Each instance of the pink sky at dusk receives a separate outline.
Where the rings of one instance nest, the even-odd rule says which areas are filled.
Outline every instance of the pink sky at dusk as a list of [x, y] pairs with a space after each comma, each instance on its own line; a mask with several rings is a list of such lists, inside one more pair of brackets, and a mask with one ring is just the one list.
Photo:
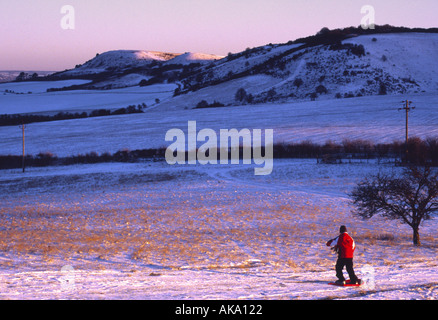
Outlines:
[[[388, 24], [398, 26], [430, 28], [438, 26], [438, 1], [432, 0], [407, 1], [403, 0], [262, 0], [98, 0], [0, 0], [0, 70], [46, 70], [53, 71], [69, 69], [94, 57], [96, 53], [100, 53], [111, 50], [128, 49], [148, 50], [181, 53], [190, 51], [225, 55], [229, 52], [239, 52], [245, 49], [271, 43], [282, 43], [302, 37], [312, 35], [325, 26], [331, 29], [360, 25], [363, 15], [360, 11], [363, 5], [372, 5], [375, 9], [375, 23], [379, 25]], [[75, 27], [72, 31], [61, 28], [61, 8], [65, 5], [71, 5], [75, 10]]]

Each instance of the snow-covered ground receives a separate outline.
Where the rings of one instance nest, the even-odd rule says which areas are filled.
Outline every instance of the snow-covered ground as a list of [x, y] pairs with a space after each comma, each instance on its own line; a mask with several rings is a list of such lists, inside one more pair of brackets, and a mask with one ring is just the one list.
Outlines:
[[[91, 82], [88, 80], [63, 80], [61, 81], [40, 81], [18, 82], [11, 82], [0, 84], [0, 90], [5, 96], [9, 93], [16, 94], [25, 94], [42, 93], [46, 93], [47, 89], [54, 88], [59, 88], [68, 87], [74, 85], [79, 85]], [[7, 109], [3, 110], [2, 109], [2, 113], [9, 113]], [[5, 102], [7, 101], [2, 101], [2, 107]]]
[[[134, 150], [138, 149], [157, 148], [170, 145], [165, 140], [165, 134], [169, 129], [179, 128], [187, 132], [187, 121], [197, 121], [197, 129], [211, 128], [217, 132], [221, 129], [243, 128], [254, 129], [274, 129], [274, 142], [297, 142], [309, 140], [319, 143], [324, 143], [329, 140], [340, 142], [344, 139], [363, 139], [375, 142], [384, 142], [403, 141], [405, 136], [405, 113], [397, 109], [403, 107], [402, 100], [409, 98], [416, 108], [410, 115], [409, 135], [424, 138], [438, 136], [438, 95], [430, 94], [419, 94], [407, 96], [389, 96], [367, 97], [293, 103], [234, 106], [222, 108], [192, 109], [198, 101], [190, 102], [190, 96], [171, 99], [171, 85], [161, 85], [156, 87], [137, 87], [98, 92], [62, 92], [47, 96], [30, 95], [0, 96], [0, 101], [11, 101], [10, 107], [1, 105], [0, 114], [13, 108], [27, 110], [33, 106], [39, 110], [77, 111], [128, 105], [151, 101], [158, 97], [163, 102], [157, 105], [152, 104], [141, 114], [124, 115], [30, 124], [26, 127], [26, 152], [35, 155], [41, 152], [51, 152], [59, 156], [67, 156], [92, 152], [116, 152], [122, 149]], [[21, 153], [21, 131], [17, 126], [0, 127], [0, 154], [12, 154], [16, 155]]]
[[186, 52], [186, 53], [179, 55], [176, 57], [167, 61], [166, 63], [169, 64], [179, 64], [186, 65], [192, 63], [206, 63], [210, 62], [224, 58], [224, 56], [220, 56], [216, 55], [200, 53]]
[[[70, 112], [77, 112], [88, 111], [98, 109], [114, 109], [123, 107], [127, 107], [132, 104], [138, 104], [145, 103], [149, 106], [155, 104], [156, 99], [163, 101], [173, 96], [173, 92], [177, 86], [173, 84], [159, 84], [147, 87], [141, 87], [137, 86], [111, 90], [83, 90], [48, 92], [45, 90], [49, 88], [60, 88], [77, 84], [82, 84], [88, 82], [84, 80], [66, 80], [64, 81], [36, 82], [16, 83], [8, 83], [0, 84], [0, 114], [12, 114], [29, 113], [33, 114], [43, 112], [50, 113], [56, 113], [61, 111]], [[132, 81], [132, 76], [128, 79], [124, 78], [127, 82]], [[5, 90], [11, 90], [17, 93], [10, 93]]]
[[[236, 165], [169, 165], [163, 162], [124, 164], [113, 163], [62, 167], [28, 168], [24, 174], [19, 170], [0, 170], [0, 298], [7, 299], [378, 299], [435, 299], [438, 293], [437, 220], [427, 221], [420, 229], [422, 247], [412, 247], [410, 229], [395, 222], [374, 218], [366, 222], [352, 215], [353, 209], [346, 194], [364, 175], [394, 168], [369, 162], [338, 165], [316, 164], [316, 160], [275, 160], [272, 175], [255, 177], [252, 166]], [[207, 90], [171, 99], [175, 85], [162, 85], [99, 91], [45, 92], [40, 83], [26, 83], [36, 86], [32, 94], [0, 94], [0, 113], [84, 111], [100, 108], [119, 107], [153, 101], [143, 114], [137, 114], [29, 124], [26, 129], [26, 151], [30, 154], [49, 151], [59, 156], [161, 147], [170, 144], [164, 140], [166, 131], [172, 128], [187, 130], [187, 121], [196, 120], [198, 129], [274, 129], [275, 142], [291, 142], [307, 140], [324, 143], [328, 140], [364, 139], [379, 142], [404, 139], [404, 113], [397, 110], [406, 97], [417, 107], [410, 115], [410, 134], [422, 137], [438, 136], [438, 95], [427, 93], [404, 96], [385, 96], [202, 109], [192, 109]], [[324, 244], [336, 235], [341, 224], [346, 224], [357, 243], [355, 267], [360, 277], [372, 279], [360, 288], [338, 288], [326, 284], [335, 279], [334, 265], [336, 258]], [[15, 126], [0, 128], [0, 154], [21, 154], [21, 131]], [[215, 94], [227, 94], [225, 85], [216, 89]], [[8, 88], [12, 84], [0, 84], [0, 92]], [[154, 104], [157, 97], [162, 103]]]
[[346, 40], [343, 42], [363, 45], [370, 54], [366, 58], [366, 62], [386, 70], [394, 77], [421, 81], [421, 90], [432, 91], [437, 91], [437, 76], [438, 70], [437, 65], [433, 62], [437, 59], [438, 43], [438, 34], [431, 35], [419, 33], [406, 34], [400, 33], [397, 34], [366, 35]]
[[[369, 162], [339, 165], [322, 165], [313, 160], [277, 160], [271, 176], [254, 177], [251, 166], [238, 165], [196, 166], [185, 165], [171, 166], [163, 162], [151, 162], [132, 164], [110, 164], [39, 168], [29, 168], [24, 175], [18, 170], [2, 170], [0, 178], [1, 197], [0, 214], [0, 299], [11, 299], [285, 299], [436, 299], [438, 295], [438, 245], [436, 236], [437, 220], [428, 221], [419, 229], [423, 245], [418, 248], [412, 246], [410, 229], [395, 222], [374, 218], [366, 222], [354, 216], [346, 193], [364, 175], [394, 168]], [[368, 280], [361, 288], [339, 288], [326, 284], [335, 279], [334, 265], [336, 257], [325, 245], [326, 241], [336, 235], [340, 224], [345, 224], [356, 241], [355, 268], [357, 275]]]

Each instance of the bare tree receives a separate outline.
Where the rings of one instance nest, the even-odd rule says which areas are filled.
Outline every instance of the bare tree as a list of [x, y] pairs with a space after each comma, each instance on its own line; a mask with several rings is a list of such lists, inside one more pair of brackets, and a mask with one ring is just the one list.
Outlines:
[[376, 175], [359, 182], [350, 195], [357, 208], [355, 213], [365, 219], [369, 219], [375, 215], [381, 215], [390, 219], [399, 220], [412, 228], [413, 232], [413, 243], [416, 247], [420, 245], [419, 227], [422, 221], [431, 219], [438, 211], [438, 173], [429, 167], [423, 167], [411, 166], [404, 169], [403, 175], [397, 175], [393, 174], [389, 175], [380, 173]]
[[239, 102], [242, 102], [246, 100], [247, 98], [247, 93], [245, 89], [244, 88], [240, 88], [240, 90], [239, 88], [235, 94], [235, 100]]

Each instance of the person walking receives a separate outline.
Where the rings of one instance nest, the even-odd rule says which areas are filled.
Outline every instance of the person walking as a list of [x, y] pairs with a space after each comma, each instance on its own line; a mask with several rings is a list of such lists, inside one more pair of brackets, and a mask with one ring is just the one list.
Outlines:
[[339, 229], [340, 235], [336, 238], [328, 241], [326, 246], [330, 246], [333, 241], [337, 239], [337, 244], [332, 248], [338, 253], [338, 257], [335, 268], [336, 272], [336, 277], [339, 279], [334, 283], [339, 284], [345, 284], [346, 282], [343, 273], [343, 268], [346, 267], [350, 280], [350, 284], [360, 284], [360, 281], [355, 274], [353, 266], [353, 260], [354, 252], [356, 247], [353, 239], [347, 232], [347, 228], [343, 225]]

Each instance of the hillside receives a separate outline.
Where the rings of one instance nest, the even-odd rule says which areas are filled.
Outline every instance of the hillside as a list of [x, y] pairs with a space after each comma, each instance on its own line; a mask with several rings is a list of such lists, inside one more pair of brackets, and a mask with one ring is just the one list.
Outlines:
[[[305, 44], [271, 45], [249, 50], [242, 53], [230, 56], [198, 74], [182, 81], [183, 85], [181, 93], [188, 93], [200, 90], [208, 90], [213, 85], [217, 87], [216, 91], [221, 92], [221, 87], [229, 87], [228, 83], [233, 83], [233, 90], [227, 89], [228, 95], [210, 97], [223, 103], [251, 103], [342, 98], [376, 95], [417, 93], [424, 92], [432, 93], [438, 91], [438, 65], [434, 62], [438, 57], [438, 34], [414, 33], [401, 33], [397, 34], [385, 34], [363, 35], [349, 38], [335, 44], [324, 44], [312, 46]], [[234, 96], [239, 88], [243, 88], [246, 93], [237, 102]]]
[[139, 50], [115, 50], [98, 54], [93, 58], [83, 64], [79, 64], [73, 69], [60, 72], [51, 75], [45, 80], [60, 80], [83, 79], [92, 80], [92, 83], [78, 87], [77, 86], [65, 88], [66, 90], [77, 89], [110, 89], [128, 87], [139, 85], [141, 80], [148, 81], [152, 79], [152, 84], [167, 82], [172, 76], [172, 80], [176, 80], [175, 74], [184, 74], [188, 71], [203, 64], [223, 58], [222, 56], [208, 54], [187, 52], [182, 54]]
[[139, 67], [147, 65], [154, 61], [166, 61], [172, 59], [178, 54], [149, 51], [121, 50], [115, 50], [102, 53], [103, 54], [96, 54], [96, 57], [88, 61], [82, 65], [77, 66], [75, 69], [67, 71], [65, 74], [79, 74], [98, 73], [103, 72], [113, 68], [116, 69]]
[[224, 58], [225, 57], [221, 56], [209, 54], [199, 53], [187, 52], [179, 55], [174, 58], [167, 61], [166, 62], [167, 66], [172, 64], [177, 65], [185, 65], [193, 63], [206, 63], [210, 62]]
[[[188, 53], [180, 54], [149, 51], [115, 50], [103, 53], [73, 69], [51, 75], [47, 80], [87, 79], [92, 81], [86, 84], [62, 89], [111, 89], [141, 85], [145, 86], [161, 83], [173, 83], [177, 85], [174, 96], [185, 95], [184, 100], [199, 102], [201, 98], [210, 103], [216, 100], [226, 105], [234, 104], [299, 101], [322, 99], [345, 98], [388, 94], [433, 93], [438, 90], [438, 65], [434, 62], [438, 57], [438, 34], [436, 29], [413, 29], [382, 26], [373, 31], [365, 31], [359, 28], [349, 28], [332, 30], [324, 29], [312, 36], [281, 44], [271, 44], [246, 50], [224, 57], [199, 53]], [[237, 89], [245, 90], [236, 98]], [[169, 103], [178, 103], [177, 99]]]

